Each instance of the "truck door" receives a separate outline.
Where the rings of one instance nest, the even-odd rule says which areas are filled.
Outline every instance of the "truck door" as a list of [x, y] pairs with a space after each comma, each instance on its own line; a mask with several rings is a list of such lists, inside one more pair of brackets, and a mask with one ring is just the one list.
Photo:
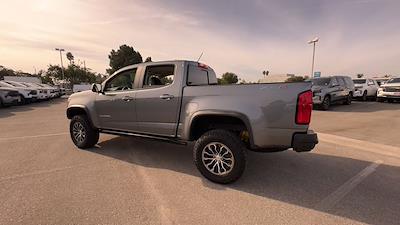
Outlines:
[[136, 76], [137, 68], [122, 71], [115, 75], [108, 80], [103, 88], [103, 93], [99, 93], [96, 97], [95, 107], [102, 128], [129, 131], [134, 131], [135, 129], [136, 118], [135, 105], [135, 92], [134, 83]]
[[178, 115], [181, 99], [182, 81], [182, 77], [176, 74], [183, 74], [183, 66], [178, 67], [178, 64], [157, 64], [148, 66], [143, 70], [144, 73], [140, 82], [141, 88], [136, 93], [137, 132], [165, 136], [175, 136], [178, 120]]

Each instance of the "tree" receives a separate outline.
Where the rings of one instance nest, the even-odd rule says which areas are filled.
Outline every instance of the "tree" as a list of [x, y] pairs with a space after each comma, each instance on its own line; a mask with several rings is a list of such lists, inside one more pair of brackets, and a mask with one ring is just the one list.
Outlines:
[[[70, 64], [64, 71], [64, 80], [72, 84], [87, 83], [95, 83], [97, 79], [97, 75], [95, 73], [91, 72], [91, 69], [87, 68], [86, 69], [80, 66], [80, 65]], [[60, 66], [56, 65], [49, 65], [48, 69], [47, 70], [46, 75], [54, 81], [58, 81], [62, 80], [62, 70]]]
[[45, 72], [46, 71], [41, 70], [40, 70], [37, 75], [40, 77], [42, 83], [46, 84], [50, 84], [52, 85], [54, 84], [53, 79], [53, 78], [49, 76], [50, 75]]
[[364, 74], [357, 74], [357, 78], [361, 78], [364, 77]]
[[108, 74], [111, 74], [120, 69], [126, 66], [143, 62], [141, 54], [137, 51], [135, 51], [133, 47], [124, 44], [120, 46], [118, 50], [116, 51], [112, 49], [109, 55], [110, 63], [109, 62], [110, 68], [106, 70]]
[[145, 60], [145, 62], [152, 62], [152, 58], [151, 57], [147, 57]]
[[218, 84], [226, 85], [227, 84], [236, 84], [238, 81], [239, 80], [237, 75], [233, 73], [229, 72], [227, 72], [223, 74], [221, 78], [218, 78]]
[[301, 82], [305, 81], [305, 77], [299, 76], [290, 76], [292, 77], [287, 78], [285, 82]]
[[73, 63], [74, 57], [72, 53], [70, 52], [68, 52], [67, 51], [66, 56], [70, 63], [70, 65]]

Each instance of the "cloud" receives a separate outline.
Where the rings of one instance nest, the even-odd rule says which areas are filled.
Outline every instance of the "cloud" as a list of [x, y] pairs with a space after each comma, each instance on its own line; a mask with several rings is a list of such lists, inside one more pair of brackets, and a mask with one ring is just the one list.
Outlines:
[[387, 73], [399, 73], [397, 62], [400, 50], [397, 43], [400, 38], [400, 17], [397, 11], [400, 5], [398, 1], [365, 1], [360, 0], [350, 1], [304, 0], [300, 1], [226, 0], [215, 1], [209, 0], [199, 1], [193, 0], [181, 1], [177, 0], [165, 1], [158, 0], [138, 1], [119, 0], [113, 1], [77, 0], [61, 1], [37, 0], [27, 1], [17, 0], [6, 0], [1, 2], [10, 10], [5, 11], [0, 19], [0, 25], [3, 30], [0, 34], [0, 60], [16, 66], [29, 70], [33, 64], [45, 67], [49, 62], [56, 63], [59, 59], [54, 56], [54, 47], [62, 47], [74, 53], [77, 58], [86, 59], [90, 67], [99, 72], [104, 72], [108, 64], [108, 52], [122, 44], [130, 44], [145, 57], [152, 56], [153, 60], [186, 59], [194, 60], [204, 51], [202, 60], [214, 68], [218, 74], [228, 71], [236, 72], [248, 80], [259, 80], [262, 70], [269, 70], [273, 73], [293, 73], [303, 75], [309, 73], [311, 61], [311, 47], [306, 42], [315, 36], [321, 37], [317, 47], [316, 69], [322, 71], [323, 75], [332, 74], [354, 74], [362, 72], [366, 74]]

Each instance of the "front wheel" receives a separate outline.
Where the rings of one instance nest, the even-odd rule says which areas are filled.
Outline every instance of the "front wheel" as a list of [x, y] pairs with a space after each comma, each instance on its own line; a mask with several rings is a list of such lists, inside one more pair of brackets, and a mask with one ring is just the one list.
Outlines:
[[97, 144], [99, 137], [99, 131], [91, 126], [90, 122], [86, 116], [84, 115], [76, 115], [71, 119], [70, 126], [70, 135], [72, 140], [77, 147], [83, 149], [92, 147], [96, 144]]
[[200, 137], [195, 143], [193, 155], [195, 164], [202, 175], [211, 181], [222, 184], [232, 183], [241, 177], [245, 168], [246, 158], [245, 148], [243, 142], [232, 132], [224, 130], [211, 130]]
[[352, 97], [352, 93], [349, 93], [345, 100], [344, 104], [346, 105], [350, 105], [352, 101], [353, 95]]
[[364, 91], [362, 97], [362, 101], [367, 101], [367, 91]]

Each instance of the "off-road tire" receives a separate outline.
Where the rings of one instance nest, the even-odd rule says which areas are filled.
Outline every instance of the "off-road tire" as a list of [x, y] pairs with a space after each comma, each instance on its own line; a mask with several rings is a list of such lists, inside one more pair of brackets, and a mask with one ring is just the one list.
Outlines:
[[[202, 175], [209, 180], [216, 183], [225, 184], [231, 183], [235, 181], [240, 178], [244, 171], [246, 163], [246, 150], [245, 146], [238, 136], [231, 132], [226, 130], [217, 129], [209, 131], [202, 135], [196, 142], [194, 146], [193, 152], [194, 162], [196, 166]], [[203, 152], [208, 145], [213, 143], [221, 143], [227, 147], [232, 153], [233, 161], [234, 162], [231, 170], [227, 173], [222, 175], [218, 175], [211, 172], [206, 167], [206, 163], [203, 159]], [[227, 154], [230, 156], [230, 153]]]
[[[70, 124], [70, 134], [71, 138], [75, 145], [79, 148], [84, 149], [92, 147], [96, 144], [97, 144], [99, 137], [99, 132], [97, 129], [93, 128], [89, 120], [86, 115], [76, 115], [71, 119]], [[77, 138], [76, 136], [76, 132], [74, 135], [74, 126], [76, 126], [80, 128], [85, 135], [84, 138]]]

